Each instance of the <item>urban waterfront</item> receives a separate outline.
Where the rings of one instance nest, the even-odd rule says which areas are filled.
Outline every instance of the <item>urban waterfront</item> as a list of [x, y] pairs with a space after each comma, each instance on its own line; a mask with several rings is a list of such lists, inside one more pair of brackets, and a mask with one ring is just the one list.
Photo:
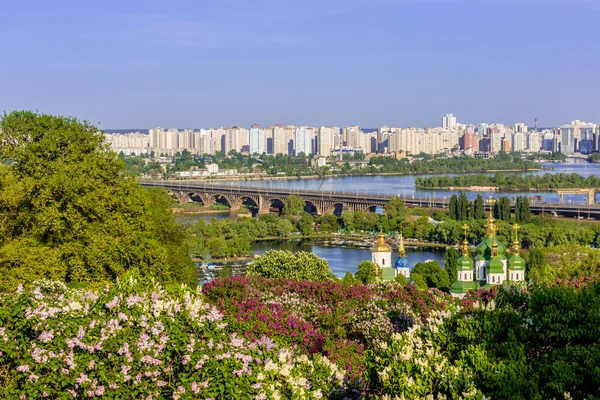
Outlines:
[[[453, 194], [459, 194], [461, 190], [444, 190], [416, 189], [415, 184], [416, 177], [428, 177], [434, 175], [430, 174], [418, 175], [413, 174], [409, 175], [388, 175], [333, 177], [328, 177], [320, 179], [270, 179], [241, 181], [220, 181], [219, 184], [229, 184], [233, 186], [245, 186], [292, 189], [297, 190], [321, 190], [325, 192], [338, 192], [363, 194], [376, 194], [439, 198], [449, 197]], [[569, 174], [576, 173], [584, 177], [592, 175], [600, 175], [600, 165], [588, 162], [582, 159], [570, 159], [565, 163], [545, 162], [540, 164], [545, 168], [541, 170], [522, 172], [488, 172], [487, 175], [502, 174], [537, 175], [562, 173]], [[485, 197], [491, 196], [495, 197], [504, 196], [530, 196], [535, 199], [539, 197], [543, 201], [547, 203], [557, 203], [561, 200], [556, 192], [543, 191], [515, 192], [464, 191], [469, 199], [473, 200], [480, 194]], [[584, 196], [576, 194], [572, 195], [564, 195], [564, 201], [576, 204], [586, 204]], [[470, 174], [444, 174], [449, 176], [466, 175]], [[595, 202], [599, 201], [597, 196]]]

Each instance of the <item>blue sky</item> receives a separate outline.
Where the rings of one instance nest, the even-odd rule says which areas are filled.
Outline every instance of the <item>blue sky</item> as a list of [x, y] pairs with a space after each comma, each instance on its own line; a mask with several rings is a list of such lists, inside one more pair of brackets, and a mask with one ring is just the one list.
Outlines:
[[385, 124], [400, 126], [440, 125], [442, 115], [453, 112], [460, 122], [475, 123], [482, 121], [512, 124], [521, 120], [532, 125], [536, 116], [540, 126], [556, 126], [576, 119], [597, 122], [600, 115], [600, 0], [309, 0], [81, 1], [52, 1], [0, 0], [0, 110], [31, 109], [42, 112], [71, 115], [97, 123], [103, 128], [196, 127], [282, 123], [377, 126]]

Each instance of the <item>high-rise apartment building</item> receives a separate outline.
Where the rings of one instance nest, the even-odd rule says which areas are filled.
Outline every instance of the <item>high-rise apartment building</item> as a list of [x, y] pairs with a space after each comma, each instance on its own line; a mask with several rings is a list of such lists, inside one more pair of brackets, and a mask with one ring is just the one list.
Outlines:
[[532, 131], [528, 133], [527, 138], [527, 148], [530, 153], [535, 153], [539, 152], [541, 148], [540, 137], [540, 133], [536, 131]]
[[318, 135], [318, 155], [327, 157], [330, 156], [333, 147], [334, 137], [334, 132], [333, 128], [329, 127], [320, 127]]
[[457, 123], [456, 117], [451, 114], [445, 114], [447, 115], [442, 118], [442, 128], [450, 130], [456, 127]]
[[263, 129], [256, 126], [251, 128], [249, 132], [249, 150], [250, 154], [257, 154], [261, 155], [266, 152], [265, 143], [265, 137]]
[[527, 125], [524, 124], [526, 123], [520, 122], [514, 125], [513, 133], [526, 133], [528, 129]]
[[522, 152], [525, 150], [523, 146], [523, 135], [525, 134], [520, 131], [515, 131], [515, 132], [512, 136], [512, 150], [516, 152]]
[[298, 155], [301, 153], [307, 155], [311, 154], [312, 150], [312, 140], [314, 135], [312, 129], [308, 127], [298, 127], [295, 129], [294, 142], [294, 146], [295, 154]]

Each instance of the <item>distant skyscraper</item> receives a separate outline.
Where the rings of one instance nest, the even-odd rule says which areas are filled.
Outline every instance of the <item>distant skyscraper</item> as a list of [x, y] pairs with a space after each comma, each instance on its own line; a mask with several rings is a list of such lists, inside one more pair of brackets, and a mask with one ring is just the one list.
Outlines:
[[333, 128], [327, 127], [320, 127], [318, 137], [318, 155], [327, 157], [330, 156], [333, 142]]
[[478, 127], [478, 135], [481, 136], [487, 136], [488, 132], [488, 128], [489, 128], [488, 124], [484, 123], [480, 123]]
[[452, 129], [456, 126], [457, 122], [456, 117], [451, 114], [445, 114], [447, 115], [442, 118], [442, 127], [445, 129]]
[[512, 147], [513, 151], [518, 152], [522, 152], [524, 151], [523, 144], [523, 136], [524, 134], [520, 131], [515, 131], [515, 132], [512, 137]]
[[261, 155], [266, 152], [265, 145], [265, 138], [263, 129], [256, 127], [252, 127], [249, 132], [249, 150], [250, 154], [257, 154]]
[[301, 153], [307, 155], [311, 154], [312, 147], [313, 129], [306, 127], [297, 127], [295, 131], [294, 142], [295, 154], [298, 155]]
[[514, 125], [514, 133], [526, 133], [528, 129], [527, 124], [526, 126], [523, 122], [519, 122]]

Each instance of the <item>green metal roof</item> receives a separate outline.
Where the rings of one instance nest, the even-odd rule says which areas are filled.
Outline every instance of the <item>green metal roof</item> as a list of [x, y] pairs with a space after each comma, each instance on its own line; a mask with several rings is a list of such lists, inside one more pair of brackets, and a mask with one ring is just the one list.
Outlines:
[[457, 264], [457, 270], [460, 271], [469, 271], [473, 270], [473, 260], [469, 255], [465, 256], [463, 255], [458, 259]]
[[493, 274], [504, 273], [504, 265], [500, 259], [496, 257], [489, 262], [488, 267], [488, 272], [489, 274]]
[[[492, 256], [492, 247], [495, 240], [494, 236], [487, 236], [476, 248], [479, 257], [480, 255], [487, 260], [491, 260]], [[498, 257], [505, 257], [506, 248], [503, 244], [496, 240], [498, 247]]]
[[472, 281], [456, 281], [451, 285], [450, 292], [456, 294], [464, 294], [468, 292], [470, 290], [476, 290], [480, 287], [479, 286], [476, 282]]
[[385, 281], [394, 280], [396, 276], [395, 269], [392, 267], [383, 267], [385, 268], [381, 268], [383, 280]]
[[511, 270], [525, 270], [525, 261], [520, 255], [516, 254], [509, 258], [508, 263], [508, 269]]

